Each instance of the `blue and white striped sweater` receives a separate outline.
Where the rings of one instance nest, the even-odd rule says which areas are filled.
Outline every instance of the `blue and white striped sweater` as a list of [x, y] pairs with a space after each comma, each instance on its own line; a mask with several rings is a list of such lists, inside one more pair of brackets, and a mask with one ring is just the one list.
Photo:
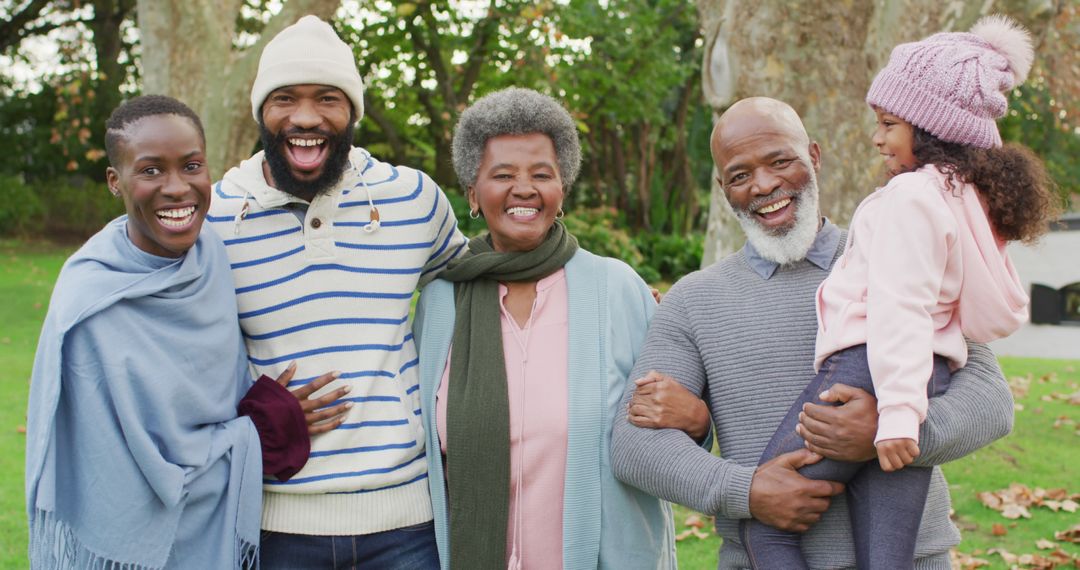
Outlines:
[[[426, 175], [415, 170], [379, 162], [362, 149], [353, 148], [350, 166], [336, 190], [318, 196], [308, 205], [303, 224], [288, 204], [305, 202], [268, 186], [263, 177], [261, 152], [228, 172], [215, 188], [208, 222], [223, 237], [233, 272], [241, 327], [254, 373], [276, 377], [295, 359], [299, 367], [291, 386], [300, 386], [331, 370], [343, 373], [322, 392], [346, 385], [351, 389], [346, 399], [354, 403], [342, 427], [313, 438], [311, 455], [304, 469], [287, 482], [266, 481], [263, 529], [283, 532], [326, 535], [365, 534], [421, 523], [432, 518], [427, 494], [424, 434], [420, 419], [416, 351], [408, 324], [409, 303], [417, 284], [438, 272], [449, 260], [463, 252], [465, 243], [446, 196]], [[379, 209], [380, 227], [374, 231], [364, 230], [371, 220], [371, 202]]]

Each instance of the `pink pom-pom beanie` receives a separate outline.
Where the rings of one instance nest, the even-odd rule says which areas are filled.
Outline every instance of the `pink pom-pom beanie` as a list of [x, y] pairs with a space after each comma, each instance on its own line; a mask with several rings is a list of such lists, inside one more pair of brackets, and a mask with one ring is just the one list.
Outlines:
[[968, 33], [939, 33], [917, 42], [900, 44], [892, 51], [888, 64], [875, 78], [866, 97], [866, 103], [899, 117], [943, 141], [984, 148], [999, 147], [1002, 143], [995, 121], [1007, 112], [1006, 94], [1025, 80], [1034, 59], [1030, 36], [1025, 29], [1004, 16], [990, 16], [980, 20]]
[[264, 48], [260, 60], [257, 75], [252, 88], [251, 99], [253, 117], [258, 121], [260, 117], [262, 104], [272, 91], [285, 86], [307, 84], [329, 85], [341, 89], [351, 101], [357, 122], [364, 115], [363, 84], [357, 68], [352, 50], [339, 38], [330, 25], [313, 15], [308, 15], [278, 33]]

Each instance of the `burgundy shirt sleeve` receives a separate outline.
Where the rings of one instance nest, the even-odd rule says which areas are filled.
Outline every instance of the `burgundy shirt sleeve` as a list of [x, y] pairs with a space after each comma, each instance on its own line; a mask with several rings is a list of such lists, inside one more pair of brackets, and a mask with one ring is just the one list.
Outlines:
[[301, 470], [306, 463], [310, 452], [310, 440], [307, 424], [299, 402], [290, 391], [264, 374], [252, 386], [238, 405], [238, 415], [249, 417], [255, 426], [261, 442], [263, 473], [275, 476], [278, 480], [285, 481]]

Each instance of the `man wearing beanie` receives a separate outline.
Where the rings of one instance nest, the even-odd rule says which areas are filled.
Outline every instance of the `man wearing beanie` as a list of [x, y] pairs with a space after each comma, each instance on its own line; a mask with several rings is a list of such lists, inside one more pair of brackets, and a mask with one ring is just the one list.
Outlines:
[[265, 480], [261, 554], [262, 568], [437, 568], [418, 389], [418, 360], [408, 322], [411, 294], [461, 252], [465, 243], [445, 194], [422, 172], [381, 162], [364, 149], [352, 146], [354, 126], [363, 116], [363, 85], [351, 51], [327, 23], [308, 15], [273, 38], [264, 49], [251, 95], [253, 118], [259, 123], [263, 150], [227, 172], [215, 190], [208, 222], [223, 238], [233, 271], [240, 322], [254, 373], [276, 377], [295, 361], [297, 369], [290, 387], [302, 385], [329, 370], [340, 374], [321, 394], [336, 392], [342, 397], [325, 412], [328, 430], [313, 437], [307, 466], [288, 481]]
[[[873, 442], [878, 416], [873, 395], [838, 383], [824, 399], [843, 405], [807, 407], [801, 433], [813, 447], [780, 455], [759, 466], [759, 460], [786, 413], [812, 377], [817, 326], [815, 292], [842, 255], [847, 233], [820, 216], [816, 173], [822, 160], [817, 143], [811, 141], [796, 111], [783, 102], [759, 97], [737, 101], [721, 116], [711, 136], [712, 152], [725, 194], [748, 238], [742, 250], [680, 280], [669, 290], [654, 316], [630, 378], [647, 378], [640, 388], [628, 382], [624, 412], [614, 420], [611, 447], [612, 470], [617, 478], [656, 496], [715, 516], [716, 532], [723, 537], [718, 567], [726, 570], [752, 567], [739, 533], [741, 522], [752, 518], [784, 530], [802, 533], [801, 551], [809, 568], [855, 568], [856, 559], [848, 506], [839, 483], [807, 479], [798, 470], [819, 460], [812, 451], [839, 461], [863, 461], [875, 457]], [[919, 465], [932, 466], [959, 458], [1007, 434], [1012, 424], [1012, 398], [992, 353], [984, 345], [970, 344], [967, 365], [954, 373], [948, 392], [931, 400], [926, 420], [921, 426]], [[940, 470], [935, 467], [917, 539], [915, 560], [897, 561], [891, 568], [949, 570], [949, 550], [959, 542], [959, 532], [951, 522], [949, 490]], [[721, 455], [712, 455], [679, 429], [655, 429], [657, 392], [669, 401], [690, 402], [679, 407], [694, 409], [701, 397], [708, 405]]]

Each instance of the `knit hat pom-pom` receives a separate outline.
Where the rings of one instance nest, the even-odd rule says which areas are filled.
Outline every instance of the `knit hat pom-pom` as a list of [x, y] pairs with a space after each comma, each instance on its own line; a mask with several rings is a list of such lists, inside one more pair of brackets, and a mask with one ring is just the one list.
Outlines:
[[971, 28], [970, 33], [979, 37], [991, 45], [993, 49], [1008, 61], [1009, 69], [1015, 78], [1017, 86], [1025, 81], [1032, 66], [1034, 55], [1031, 37], [1027, 30], [1007, 16], [995, 14], [982, 18]]

